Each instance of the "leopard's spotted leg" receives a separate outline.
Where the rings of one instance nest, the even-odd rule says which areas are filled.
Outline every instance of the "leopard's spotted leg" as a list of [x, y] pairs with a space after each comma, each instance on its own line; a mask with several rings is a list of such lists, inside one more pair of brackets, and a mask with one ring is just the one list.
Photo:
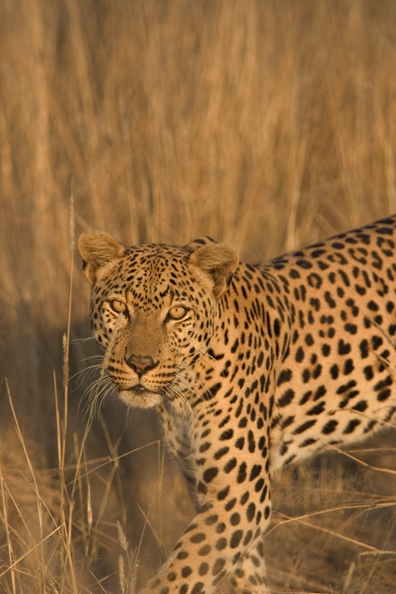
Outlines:
[[263, 540], [261, 538], [258, 543], [244, 559], [239, 567], [237, 567], [227, 580], [227, 584], [231, 587], [221, 587], [222, 594], [254, 594], [259, 593], [266, 594], [270, 594], [266, 574], [266, 566], [264, 556]]
[[[226, 514], [227, 501], [232, 501], [232, 493], [225, 499], [221, 491], [211, 492], [211, 497], [206, 497], [206, 504], [187, 529], [169, 557], [152, 580], [144, 587], [140, 594], [208, 594], [220, 591], [229, 575], [233, 574], [235, 585], [232, 590], [245, 591], [248, 587], [250, 592], [269, 592], [264, 582], [263, 572], [265, 571], [262, 555], [256, 552], [262, 549], [257, 546], [269, 521], [270, 507], [269, 500], [260, 505], [260, 494], [253, 490], [256, 494], [251, 496], [249, 505], [254, 504], [255, 515], [248, 514], [247, 507]], [[241, 560], [245, 561], [241, 568]]]

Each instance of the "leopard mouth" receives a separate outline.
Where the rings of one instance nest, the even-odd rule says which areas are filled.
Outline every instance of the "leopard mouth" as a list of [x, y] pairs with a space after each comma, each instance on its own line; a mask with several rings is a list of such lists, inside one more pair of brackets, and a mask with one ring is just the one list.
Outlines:
[[152, 392], [152, 391], [148, 389], [141, 384], [137, 384], [137, 385], [131, 387], [126, 390], [127, 391], [129, 391], [135, 393]]
[[135, 394], [142, 394], [146, 393], [153, 394], [159, 394], [159, 392], [150, 388], [145, 386], [143, 383], [139, 382], [134, 385], [130, 386], [125, 386], [115, 378], [111, 378], [114, 384], [118, 394], [124, 393]]

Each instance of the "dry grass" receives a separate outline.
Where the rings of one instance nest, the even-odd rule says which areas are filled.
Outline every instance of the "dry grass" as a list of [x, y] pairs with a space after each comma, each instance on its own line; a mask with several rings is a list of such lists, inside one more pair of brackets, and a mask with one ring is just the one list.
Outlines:
[[[109, 399], [84, 438], [89, 417], [80, 401], [89, 380], [64, 382], [62, 337], [65, 332], [70, 375], [98, 361], [81, 359], [98, 354], [90, 343], [72, 342], [90, 334], [87, 319], [88, 290], [77, 259], [70, 266], [69, 197], [73, 185], [76, 234], [91, 227], [105, 229], [127, 243], [149, 240], [182, 243], [202, 233], [233, 243], [245, 258], [255, 262], [396, 210], [395, 132], [396, 128], [396, 3], [391, 0], [210, 0], [57, 0], [2, 0], [0, 7], [0, 317], [1, 379], [0, 404], [0, 590], [9, 593], [123, 592], [130, 588], [138, 561], [138, 581], [142, 583], [192, 512], [184, 487], [160, 448], [154, 416], [138, 411], [126, 419], [124, 408]], [[331, 456], [280, 476], [275, 494], [278, 512], [267, 540], [273, 585], [280, 592], [337, 592], [362, 594], [395, 592], [395, 476], [364, 468], [355, 462]], [[372, 465], [395, 469], [394, 432], [376, 442], [388, 451], [362, 454]], [[306, 518], [310, 511], [333, 510]], [[305, 518], [285, 523], [288, 516]], [[120, 524], [126, 541], [120, 542]]]

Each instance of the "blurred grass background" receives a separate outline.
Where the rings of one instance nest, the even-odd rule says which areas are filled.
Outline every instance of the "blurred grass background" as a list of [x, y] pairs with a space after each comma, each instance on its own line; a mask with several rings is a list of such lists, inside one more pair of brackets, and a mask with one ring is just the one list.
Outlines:
[[[70, 195], [73, 187], [76, 235], [92, 227], [107, 230], [126, 244], [148, 241], [183, 243], [203, 233], [234, 244], [244, 260], [259, 261], [396, 211], [396, 2], [390, 0], [59, 0], [0, 0], [0, 14], [0, 591], [8, 593], [124, 592], [138, 563], [138, 583], [144, 582], [177, 537], [193, 510], [172, 463], [163, 454], [154, 415], [140, 411], [129, 411], [110, 399], [96, 416], [86, 441], [83, 437], [87, 422], [83, 393], [90, 380], [81, 374], [64, 390], [62, 335], [67, 331], [71, 266], [73, 270], [69, 363], [71, 376], [98, 360], [85, 358], [98, 354], [89, 338], [88, 290], [77, 255], [72, 263], [69, 234]], [[389, 469], [378, 473], [339, 456], [326, 456], [277, 477], [273, 531], [265, 540], [271, 580], [275, 592], [383, 593], [396, 591], [395, 528], [395, 435], [391, 432], [375, 442], [383, 447], [376, 453], [358, 451], [367, 463]], [[337, 510], [287, 523], [284, 518], [332, 508]], [[129, 542], [123, 549], [119, 525]]]

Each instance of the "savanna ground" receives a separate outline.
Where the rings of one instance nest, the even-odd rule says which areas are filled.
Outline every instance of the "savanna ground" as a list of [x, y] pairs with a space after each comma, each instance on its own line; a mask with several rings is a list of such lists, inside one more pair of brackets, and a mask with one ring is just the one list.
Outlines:
[[[191, 517], [193, 507], [172, 463], [164, 454], [154, 413], [127, 410], [110, 397], [90, 416], [86, 390], [100, 373], [100, 359], [90, 337], [88, 314], [89, 291], [75, 251], [76, 235], [90, 228], [105, 229], [127, 244], [149, 240], [180, 244], [204, 233], [236, 246], [244, 260], [262, 260], [396, 211], [396, 2], [388, 0], [1, 0], [0, 5], [0, 486], [0, 592], [7, 594], [133, 593], [154, 570]], [[374, 441], [356, 447], [352, 459], [336, 452], [278, 474], [274, 491], [275, 507], [271, 532], [265, 538], [270, 579], [275, 593], [378, 594], [396, 592], [396, 432], [392, 428]]]

